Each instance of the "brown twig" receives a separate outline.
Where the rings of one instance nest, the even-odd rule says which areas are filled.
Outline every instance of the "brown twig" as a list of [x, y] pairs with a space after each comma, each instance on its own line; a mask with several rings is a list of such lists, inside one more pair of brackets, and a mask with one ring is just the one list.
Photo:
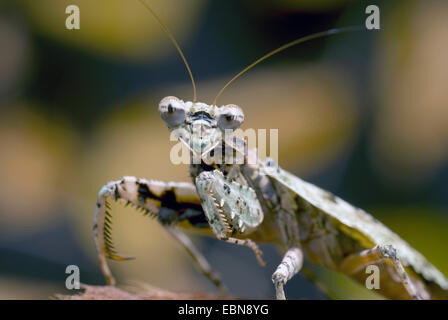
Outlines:
[[141, 286], [142, 288], [132, 290], [119, 288], [115, 286], [96, 286], [81, 284], [83, 291], [81, 294], [71, 295], [63, 295], [57, 294], [52, 298], [59, 300], [214, 300], [233, 299], [230, 297], [221, 295], [198, 292], [199, 293], [181, 293], [169, 291], [145, 284]]

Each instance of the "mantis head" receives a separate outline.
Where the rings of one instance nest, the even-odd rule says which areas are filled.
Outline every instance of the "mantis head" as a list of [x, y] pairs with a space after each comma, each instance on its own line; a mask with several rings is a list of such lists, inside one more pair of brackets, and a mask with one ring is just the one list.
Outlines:
[[164, 121], [169, 129], [176, 137], [180, 142], [184, 143], [193, 154], [201, 158], [209, 153], [217, 147], [221, 145], [225, 135], [231, 133], [241, 125], [244, 120], [244, 114], [241, 108], [232, 104], [219, 107], [213, 106], [198, 102], [194, 103], [189, 101], [185, 102], [173, 96], [169, 96], [162, 99], [158, 107], [161, 117]]

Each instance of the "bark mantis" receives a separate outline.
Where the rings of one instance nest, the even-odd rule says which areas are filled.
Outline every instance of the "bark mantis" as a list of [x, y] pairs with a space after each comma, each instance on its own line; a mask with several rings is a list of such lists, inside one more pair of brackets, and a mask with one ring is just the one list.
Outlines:
[[[241, 108], [235, 105], [217, 106], [216, 101], [225, 88], [244, 73], [263, 60], [294, 45], [313, 39], [333, 34], [358, 29], [350, 27], [320, 32], [291, 42], [267, 54], [250, 65], [229, 81], [218, 94], [211, 105], [196, 101], [196, 87], [191, 70], [177, 42], [157, 15], [144, 1], [140, 0], [158, 22], [170, 38], [183, 60], [193, 84], [194, 96], [192, 101], [185, 102], [175, 97], [166, 97], [159, 103], [159, 111], [168, 128], [195, 155], [200, 157], [201, 161], [190, 165], [192, 183], [180, 182], [166, 182], [128, 177], [106, 183], [99, 192], [94, 215], [93, 233], [102, 270], [109, 284], [114, 285], [115, 281], [105, 259], [125, 260], [130, 258], [119, 255], [114, 248], [111, 236], [111, 215], [108, 199], [124, 202], [157, 219], [161, 224], [187, 251], [204, 275], [223, 291], [226, 289], [205, 258], [180, 229], [193, 228], [227, 242], [248, 247], [254, 252], [259, 264], [264, 264], [257, 242], [272, 242], [278, 244], [284, 255], [282, 260], [272, 275], [277, 299], [285, 299], [284, 285], [301, 270], [305, 258], [314, 263], [348, 275], [362, 282], [366, 277], [364, 270], [368, 265], [375, 264], [382, 266], [380, 294], [393, 299], [427, 299], [448, 298], [448, 280], [418, 252], [384, 225], [364, 211], [282, 169], [270, 159], [261, 160], [254, 157], [255, 150], [248, 150], [242, 141], [236, 138], [223, 138], [224, 132], [238, 128], [244, 120], [244, 114]], [[238, 155], [244, 158], [243, 164], [229, 164], [213, 161], [213, 155], [229, 153], [234, 157]]]

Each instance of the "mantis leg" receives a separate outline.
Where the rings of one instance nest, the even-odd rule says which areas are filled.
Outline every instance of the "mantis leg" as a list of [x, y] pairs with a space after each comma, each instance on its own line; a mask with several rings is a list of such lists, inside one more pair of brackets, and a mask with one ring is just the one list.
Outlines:
[[276, 292], [276, 298], [279, 300], [285, 300], [284, 286], [288, 280], [290, 280], [293, 276], [299, 272], [302, 267], [303, 263], [303, 255], [302, 250], [297, 247], [293, 247], [288, 250], [284, 256], [280, 264], [275, 271], [272, 276], [272, 280], [275, 286]]
[[166, 229], [184, 248], [188, 253], [199, 268], [202, 273], [213, 283], [214, 283], [219, 290], [224, 294], [228, 294], [228, 290], [222, 282], [220, 278], [214, 273], [209, 263], [201, 253], [194, 245], [192, 241], [180, 230], [174, 227], [166, 227]]
[[[201, 198], [204, 212], [207, 217], [211, 227], [217, 238], [226, 242], [249, 247], [255, 254], [260, 265], [264, 266], [265, 264], [261, 257], [262, 253], [255, 242], [245, 237], [258, 227], [261, 223], [263, 219], [263, 212], [254, 190], [231, 179], [224, 176], [222, 172], [216, 170], [212, 171], [205, 171], [196, 177], [196, 184], [199, 195]], [[239, 235], [240, 237], [234, 236]]]
[[261, 266], [265, 266], [265, 262], [262, 258], [262, 252], [259, 248], [257, 244], [253, 241], [249, 239], [239, 239], [231, 237], [230, 238], [224, 237], [219, 237], [217, 238], [226, 242], [238, 245], [241, 245], [249, 247], [253, 251], [256, 256], [257, 261]]
[[365, 268], [369, 265], [386, 261], [392, 264], [393, 268], [410, 297], [417, 300], [422, 299], [416, 287], [410, 278], [399, 259], [396, 253], [396, 249], [391, 245], [378, 245], [373, 248], [351, 255], [344, 259], [342, 263], [339, 267], [340, 271], [346, 274], [354, 274]]
[[115, 280], [108, 266], [106, 258], [117, 260], [127, 260], [133, 258], [120, 255], [115, 251], [111, 235], [112, 218], [108, 200], [122, 201], [127, 205], [134, 206], [144, 214], [156, 218], [168, 231], [175, 238], [179, 241], [198, 265], [200, 270], [215, 284], [222, 290], [224, 290], [218, 277], [212, 272], [209, 264], [184, 234], [179, 231], [173, 231], [173, 226], [189, 222], [189, 226], [198, 227], [208, 227], [195, 186], [190, 183], [163, 182], [159, 181], [140, 179], [133, 177], [124, 177], [120, 180], [112, 181], [103, 186], [99, 192], [94, 214], [93, 233], [102, 271], [109, 285], [115, 285]]

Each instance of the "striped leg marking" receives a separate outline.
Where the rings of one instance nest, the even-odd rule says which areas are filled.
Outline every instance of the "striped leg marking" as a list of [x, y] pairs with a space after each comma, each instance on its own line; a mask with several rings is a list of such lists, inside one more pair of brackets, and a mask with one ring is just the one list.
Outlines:
[[[99, 191], [98, 198], [95, 208], [93, 222], [93, 233], [102, 271], [109, 285], [115, 285], [115, 280], [107, 264], [106, 258], [117, 260], [126, 260], [132, 258], [120, 255], [115, 251], [111, 235], [112, 217], [108, 200], [110, 199], [134, 206], [144, 214], [156, 218], [163, 226], [168, 227], [185, 220], [193, 221], [196, 223], [204, 217], [199, 197], [197, 195], [195, 186], [190, 183], [184, 183], [164, 182], [151, 180], [139, 179], [132, 177], [124, 177], [120, 180], [112, 181], [103, 186]], [[204, 259], [198, 258], [194, 261], [201, 261]], [[197, 249], [191, 252], [197, 253]]]
[[284, 290], [284, 286], [288, 280], [290, 280], [293, 276], [299, 272], [302, 267], [303, 263], [303, 254], [301, 250], [297, 247], [293, 247], [288, 250], [284, 256], [280, 264], [275, 271], [272, 276], [272, 280], [274, 284], [276, 291], [276, 298], [279, 300], [286, 300]]
[[396, 253], [396, 249], [391, 245], [378, 245], [373, 248], [351, 255], [344, 259], [344, 260], [339, 268], [342, 273], [349, 274], [354, 274], [365, 268], [369, 265], [385, 261], [389, 261], [393, 266], [396, 273], [408, 293], [413, 299], [420, 300], [422, 299], [414, 284], [410, 279], [407, 273], [399, 259]]
[[218, 239], [226, 242], [238, 245], [246, 246], [250, 248], [254, 253], [256, 256], [257, 261], [261, 266], [265, 266], [265, 262], [262, 258], [262, 252], [259, 248], [255, 242], [249, 239], [239, 239], [231, 237], [230, 238], [224, 237], [219, 237], [218, 235]]

